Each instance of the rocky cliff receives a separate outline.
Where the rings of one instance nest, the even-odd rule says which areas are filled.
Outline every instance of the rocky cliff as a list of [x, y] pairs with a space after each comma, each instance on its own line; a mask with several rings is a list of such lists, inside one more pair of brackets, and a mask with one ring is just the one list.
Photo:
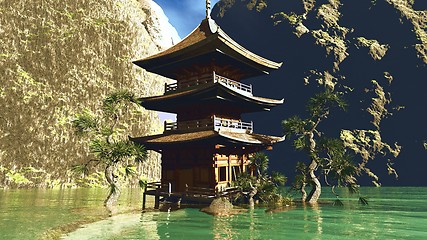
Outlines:
[[[367, 159], [374, 160], [368, 167], [376, 170], [377, 175], [390, 184], [410, 185], [417, 184], [427, 185], [425, 180], [419, 178], [423, 173], [427, 156], [424, 146], [427, 136], [425, 99], [427, 68], [427, 2], [423, 0], [298, 0], [291, 1], [271, 0], [220, 0], [213, 11], [213, 16], [226, 32], [243, 45], [259, 54], [284, 63], [281, 69], [267, 77], [250, 80], [257, 95], [279, 98], [285, 98], [285, 104], [269, 113], [252, 114], [246, 117], [254, 120], [257, 131], [275, 134], [281, 134], [280, 121], [295, 114], [299, 115], [304, 114], [305, 105], [309, 97], [325, 88], [333, 89], [342, 93], [349, 105], [347, 112], [333, 112], [331, 117], [321, 126], [329, 136], [341, 137], [363, 165]], [[290, 142], [285, 142], [276, 146], [270, 154], [274, 168], [281, 169], [292, 176], [295, 162], [303, 159], [304, 155], [294, 152]], [[399, 170], [399, 180], [395, 181], [392, 166]], [[378, 180], [373, 172], [367, 172], [376, 185]]]
[[[151, 0], [68, 0], [64, 1], [48, 0], [0, 0], [0, 178], [0, 187], [15, 186], [40, 186], [53, 187], [63, 185], [74, 186], [74, 175], [69, 170], [72, 165], [88, 159], [86, 139], [77, 138], [70, 127], [70, 121], [75, 114], [86, 108], [96, 111], [105, 95], [117, 89], [130, 89], [140, 96], [148, 96], [162, 93], [164, 80], [134, 66], [131, 62], [170, 46], [174, 42], [179, 41], [177, 33], [168, 22], [161, 9]], [[125, 134], [135, 136], [148, 134], [160, 130], [161, 126], [156, 112], [145, 111], [133, 112], [131, 117], [139, 122], [123, 130]], [[141, 167], [145, 175], [150, 179], [158, 179], [160, 174], [159, 156], [152, 153], [146, 163]], [[96, 173], [92, 180], [98, 182]]]

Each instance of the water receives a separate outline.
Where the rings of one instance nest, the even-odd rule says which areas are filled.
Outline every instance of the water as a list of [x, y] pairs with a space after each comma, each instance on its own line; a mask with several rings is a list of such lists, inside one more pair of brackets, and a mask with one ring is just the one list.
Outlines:
[[[0, 190], [0, 240], [7, 239], [17, 239], [21, 240], [32, 239], [39, 239], [46, 235], [50, 230], [64, 230], [77, 227], [79, 223], [89, 222], [108, 217], [109, 213], [103, 206], [103, 201], [107, 193], [107, 189], [75, 189], [55, 190], [34, 189], [30, 190]], [[117, 211], [127, 211], [131, 208], [138, 208], [141, 195], [139, 191], [128, 191], [123, 196], [120, 202], [121, 205]]]
[[[136, 211], [109, 217], [100, 209], [105, 191], [97, 190], [35, 191], [24, 190], [0, 192], [0, 239], [34, 239], [46, 235], [47, 230], [57, 228], [80, 219], [100, 215], [103, 220], [83, 225], [74, 232], [61, 236], [65, 239], [200, 239], [387, 239], [427, 239], [427, 188], [398, 188], [387, 187], [383, 188], [362, 188], [363, 195], [368, 196], [369, 206], [358, 205], [357, 196], [352, 196], [341, 190], [344, 207], [337, 207], [329, 203], [321, 204], [316, 207], [300, 206], [271, 211], [261, 208], [227, 217], [215, 217], [191, 208], [163, 212], [149, 211], [142, 214]], [[140, 192], [125, 195], [121, 203], [121, 207], [140, 207]], [[322, 194], [322, 200], [334, 200], [333, 196], [326, 190]]]

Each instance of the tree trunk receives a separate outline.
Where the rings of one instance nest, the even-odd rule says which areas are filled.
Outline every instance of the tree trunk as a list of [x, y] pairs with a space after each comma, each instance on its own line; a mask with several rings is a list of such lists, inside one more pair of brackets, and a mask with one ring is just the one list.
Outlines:
[[249, 205], [251, 209], [253, 209], [255, 204], [254, 201], [253, 197], [257, 194], [257, 189], [253, 187], [252, 187], [249, 193], [248, 194]]
[[104, 202], [104, 205], [107, 206], [112, 206], [116, 205], [121, 193], [119, 186], [117, 183], [116, 176], [115, 178], [114, 171], [115, 167], [112, 165], [108, 165], [105, 169], [105, 176], [108, 183], [110, 187], [110, 191], [107, 197]]
[[321, 193], [321, 184], [320, 182], [314, 173], [318, 165], [316, 161], [313, 159], [309, 166], [309, 174], [312, 181], [312, 189], [310, 193], [307, 198], [307, 202], [312, 203], [310, 204], [317, 203]]
[[303, 202], [305, 202], [307, 198], [307, 192], [305, 191], [306, 183], [304, 182], [305, 183], [301, 183], [301, 186], [300, 191], [302, 195], [301, 200]]

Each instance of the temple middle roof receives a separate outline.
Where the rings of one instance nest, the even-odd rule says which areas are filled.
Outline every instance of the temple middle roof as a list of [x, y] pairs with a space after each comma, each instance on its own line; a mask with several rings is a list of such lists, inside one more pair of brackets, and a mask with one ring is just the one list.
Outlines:
[[210, 83], [198, 86], [197, 88], [191, 88], [163, 95], [143, 98], [140, 99], [140, 104], [147, 109], [173, 113], [177, 113], [176, 111], [182, 107], [187, 106], [198, 105], [209, 103], [223, 104], [227, 104], [229, 106], [233, 106], [239, 109], [243, 112], [247, 112], [268, 111], [272, 108], [283, 103], [284, 99], [279, 100], [253, 96], [252, 94], [245, 94], [229, 86], [216, 82], [218, 83]]
[[205, 18], [200, 25], [181, 41], [175, 45], [168, 49], [159, 53], [133, 62], [137, 65], [149, 71], [169, 78], [176, 79], [182, 69], [190, 66], [194, 64], [215, 64], [224, 66], [231, 65], [240, 71], [241, 79], [266, 74], [270, 71], [278, 69], [282, 64], [264, 58], [248, 50], [236, 42], [230, 37], [216, 24], [214, 20], [210, 18]]

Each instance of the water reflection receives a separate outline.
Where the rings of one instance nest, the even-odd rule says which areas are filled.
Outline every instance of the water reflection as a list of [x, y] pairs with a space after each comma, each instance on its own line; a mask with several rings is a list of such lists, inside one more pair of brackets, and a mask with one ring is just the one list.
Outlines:
[[[343, 206], [339, 207], [333, 206], [332, 202], [315, 205], [303, 204], [288, 208], [280, 208], [268, 210], [257, 208], [229, 216], [212, 216], [193, 208], [174, 211], [156, 212], [147, 212], [140, 215], [140, 223], [136, 226], [131, 226], [130, 230], [126, 230], [127, 226], [121, 226], [121, 233], [105, 239], [222, 239], [329, 239], [352, 239], [359, 240], [376, 238], [393, 239], [407, 239], [414, 236], [424, 236], [410, 239], [425, 239], [425, 218], [425, 206], [418, 212], [403, 211], [400, 206], [398, 211], [393, 203], [382, 200], [381, 204], [373, 202], [368, 206], [358, 205], [357, 200], [346, 199]], [[408, 219], [414, 219], [410, 225], [408, 225]], [[127, 220], [127, 225], [132, 225], [131, 221]]]
[[[160, 238], [158, 231], [157, 219], [160, 213], [158, 212], [145, 212], [141, 214], [141, 218], [140, 221], [142, 225], [143, 231], [144, 229], [144, 234], [146, 237], [146, 239], [159, 240]], [[167, 217], [168, 221], [170, 216], [170, 211], [168, 214], [168, 219]]]
[[251, 240], [256, 239], [260, 239], [260, 229], [262, 224], [259, 222], [259, 218], [258, 214], [263, 211], [259, 210], [249, 209], [249, 211], [245, 212], [240, 211], [236, 214], [227, 216], [214, 216], [212, 220], [213, 239], [247, 239]]
[[215, 216], [213, 220], [213, 239], [233, 239], [234, 235], [234, 233], [233, 228], [231, 223], [233, 220], [233, 216]]
[[[304, 214], [303, 216], [304, 220], [304, 232], [307, 233], [313, 233], [317, 234], [312, 238], [315, 239], [320, 239], [322, 238], [323, 230], [323, 222], [322, 211], [320, 205], [316, 203], [314, 204], [309, 204], [303, 203], [302, 207], [304, 211], [303, 210]], [[314, 226], [315, 230], [313, 232], [313, 228]], [[313, 223], [315, 224], [313, 227]]]

